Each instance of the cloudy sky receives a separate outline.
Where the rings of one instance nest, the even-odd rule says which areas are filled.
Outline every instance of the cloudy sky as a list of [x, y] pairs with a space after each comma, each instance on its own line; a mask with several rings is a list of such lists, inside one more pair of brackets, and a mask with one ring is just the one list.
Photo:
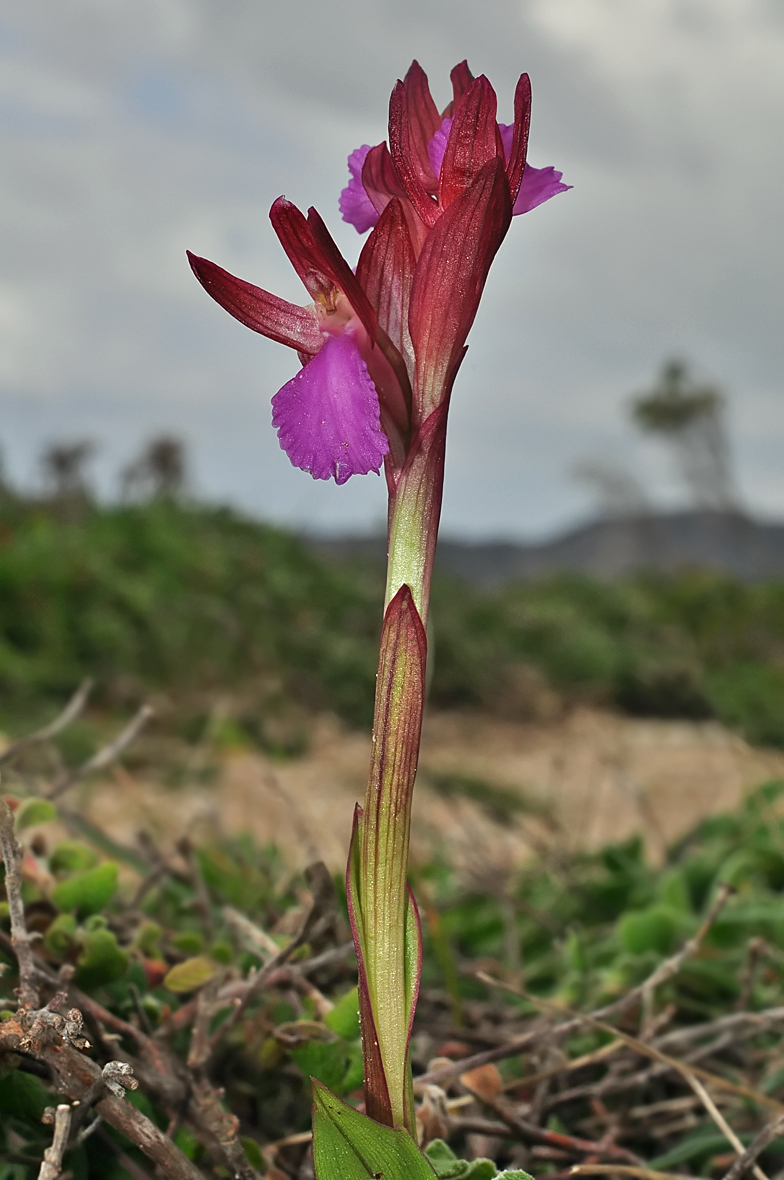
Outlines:
[[316, 205], [353, 263], [361, 239], [338, 219], [337, 200], [352, 148], [384, 138], [389, 90], [415, 56], [427, 71], [439, 106], [449, 99], [448, 69], [463, 57], [494, 82], [507, 121], [516, 76], [527, 68], [534, 84], [531, 163], [556, 165], [575, 189], [515, 222], [494, 267], [453, 399], [443, 528], [452, 535], [534, 537], [565, 526], [589, 512], [590, 499], [568, 472], [585, 457], [627, 464], [662, 503], [675, 504], [681, 493], [661, 447], [636, 437], [628, 422], [628, 396], [650, 386], [663, 359], [674, 354], [690, 359], [698, 375], [726, 389], [739, 483], [747, 506], [767, 515], [784, 515], [784, 378], [783, 373], [784, 9], [779, 0], [460, 0], [89, 0], [5, 0], [0, 16], [0, 437], [12, 479], [32, 487], [41, 447], [52, 440], [91, 437], [100, 445], [93, 470], [105, 494], [113, 493], [117, 472], [153, 433], [174, 432], [188, 440], [197, 492], [312, 531], [372, 528], [384, 515], [384, 481], [369, 475], [336, 489], [290, 468], [269, 424], [269, 397], [294, 373], [292, 354], [238, 326], [205, 296], [186, 267], [187, 247], [294, 301], [307, 301], [267, 221], [268, 206], [281, 192], [301, 206]]

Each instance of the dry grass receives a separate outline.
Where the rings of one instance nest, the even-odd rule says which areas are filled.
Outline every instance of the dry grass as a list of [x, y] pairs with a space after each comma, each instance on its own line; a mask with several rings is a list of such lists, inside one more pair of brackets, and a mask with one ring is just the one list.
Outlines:
[[[466, 714], [433, 714], [426, 721], [414, 818], [414, 854], [440, 843], [447, 845], [453, 858], [470, 862], [493, 848], [492, 863], [506, 868], [537, 846], [557, 844], [561, 849], [592, 848], [642, 830], [655, 860], [667, 844], [708, 813], [732, 808], [747, 789], [770, 777], [784, 776], [784, 752], [756, 750], [714, 722], [636, 720], [582, 708], [555, 722], [519, 724]], [[320, 857], [336, 870], [344, 863], [353, 807], [362, 798], [369, 756], [369, 738], [345, 731], [334, 719], [326, 717], [316, 722], [307, 756], [279, 764], [259, 754], [241, 750], [223, 755], [217, 780], [210, 786], [165, 787], [158, 782], [117, 769], [110, 781], [80, 788], [88, 811], [112, 833], [129, 837], [141, 826], [164, 837], [178, 835], [187, 823], [219, 824], [227, 831], [250, 830], [259, 840], [275, 841], [291, 853], [297, 866]], [[469, 798], [444, 799], [427, 787], [427, 772], [473, 777], [517, 793], [533, 803], [533, 811], [501, 825]]]

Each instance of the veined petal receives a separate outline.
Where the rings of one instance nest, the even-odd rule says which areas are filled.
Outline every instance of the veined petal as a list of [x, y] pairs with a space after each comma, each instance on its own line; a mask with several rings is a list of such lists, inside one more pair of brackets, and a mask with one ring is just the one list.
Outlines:
[[[389, 149], [396, 170], [407, 196], [419, 216], [426, 226], [432, 227], [439, 218], [439, 210], [437, 204], [423, 184], [420, 175], [420, 162], [415, 157], [413, 137], [408, 108], [407, 92], [404, 83], [398, 82], [393, 90], [390, 98], [389, 119]], [[438, 128], [439, 122], [435, 123], [433, 135]]]
[[379, 216], [383, 211], [390, 200], [395, 196], [406, 199], [406, 193], [400, 181], [386, 143], [381, 143], [370, 150], [365, 159], [361, 172], [362, 185], [371, 203]]
[[271, 205], [270, 216], [273, 227], [289, 259], [312, 297], [331, 311], [335, 289], [342, 291], [367, 330], [371, 340], [375, 339], [376, 324], [375, 315], [369, 302], [316, 210], [311, 208], [306, 219], [299, 209], [281, 196]]
[[497, 102], [495, 92], [486, 77], [482, 75], [475, 81], [458, 106], [451, 126], [439, 176], [439, 204], [444, 209], [471, 184], [482, 167], [498, 156], [503, 157], [503, 147], [496, 121]]
[[450, 73], [450, 78], [453, 88], [453, 101], [443, 113], [445, 117], [454, 115], [455, 111], [475, 80], [466, 59], [454, 67]]
[[437, 186], [435, 178], [430, 168], [427, 147], [439, 126], [441, 119], [431, 95], [427, 76], [415, 59], [406, 75], [403, 85], [406, 93], [411, 153], [414, 166], [424, 190], [435, 194]]
[[[574, 187], [562, 183], [562, 173], [551, 166], [539, 169], [533, 167], [526, 162], [518, 192], [513, 205], [513, 215], [518, 215], [531, 210], [561, 192], [567, 191]], [[515, 125], [500, 124], [499, 128], [507, 157], [507, 169], [509, 173], [509, 160], [513, 147]]]
[[410, 301], [409, 324], [417, 361], [417, 409], [420, 421], [437, 406], [446, 392], [448, 380], [458, 360], [475, 315], [491, 263], [511, 221], [511, 201], [503, 159], [496, 157], [483, 167], [470, 187], [449, 206], [427, 238], [416, 266]]
[[511, 196], [514, 205], [521, 183], [526, 160], [531, 116], [531, 89], [530, 80], [527, 74], [522, 74], [515, 89], [513, 134], [509, 143], [504, 145], [507, 163], [507, 174], [509, 179]]
[[428, 145], [428, 154], [435, 176], [439, 178], [448, 140], [453, 121], [452, 117], [446, 116]]
[[367, 156], [371, 149], [370, 145], [363, 145], [348, 156], [348, 164], [350, 176], [349, 184], [342, 190], [339, 200], [339, 207], [343, 220], [354, 226], [359, 233], [364, 233], [376, 224], [379, 214], [370, 199], [362, 183], [362, 170]]
[[513, 207], [513, 215], [517, 215], [527, 212], [562, 192], [570, 190], [573, 186], [562, 183], [562, 173], [551, 166], [539, 169], [526, 164], [521, 185]]
[[375, 340], [377, 323], [375, 313], [369, 300], [356, 278], [354, 272], [345, 260], [316, 209], [312, 206], [308, 211], [308, 225], [312, 235], [315, 247], [334, 278], [336, 286], [343, 291], [369, 335], [371, 342]]
[[386, 207], [373, 234], [367, 240], [360, 254], [356, 273], [357, 279], [367, 294], [376, 312], [380, 326], [384, 329], [397, 349], [413, 369], [413, 352], [408, 325], [408, 309], [415, 264], [414, 252], [400, 200], [394, 198]]
[[323, 340], [315, 315], [309, 310], [290, 303], [233, 275], [210, 261], [187, 252], [190, 265], [196, 277], [208, 294], [236, 319], [256, 332], [309, 356], [313, 356], [322, 348]]
[[308, 472], [316, 479], [334, 478], [337, 484], [343, 484], [351, 475], [378, 472], [390, 445], [381, 429], [378, 396], [355, 340], [349, 333], [328, 338], [315, 358], [272, 398], [273, 426], [277, 428], [280, 443], [294, 465]]

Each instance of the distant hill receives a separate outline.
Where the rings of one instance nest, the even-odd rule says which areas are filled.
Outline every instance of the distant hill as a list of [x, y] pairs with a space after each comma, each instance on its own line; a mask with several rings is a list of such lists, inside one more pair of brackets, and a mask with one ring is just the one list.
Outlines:
[[[497, 541], [474, 543], [440, 539], [436, 559], [436, 567], [476, 586], [489, 587], [515, 580], [528, 580], [560, 572], [575, 572], [614, 580], [643, 569], [669, 573], [698, 568], [727, 573], [748, 582], [784, 576], [784, 523], [765, 523], [740, 513], [709, 511], [687, 511], [664, 514], [647, 514], [588, 522], [544, 543], [526, 544]], [[310, 540], [311, 546], [321, 555], [337, 561], [356, 556], [382, 563], [387, 545], [383, 536]]]

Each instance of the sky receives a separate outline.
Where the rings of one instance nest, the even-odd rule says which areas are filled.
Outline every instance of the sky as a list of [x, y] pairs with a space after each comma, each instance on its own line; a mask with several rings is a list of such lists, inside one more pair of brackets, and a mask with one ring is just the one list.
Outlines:
[[485, 72], [498, 92], [500, 117], [510, 122], [514, 84], [522, 69], [531, 74], [534, 100], [529, 158], [534, 166], [555, 165], [574, 188], [514, 222], [491, 273], [452, 400], [442, 531], [454, 537], [538, 538], [591, 515], [590, 493], [570, 473], [581, 460], [623, 464], [663, 506], [677, 507], [684, 495], [664, 447], [633, 432], [629, 397], [651, 387], [664, 360], [677, 355], [727, 393], [733, 457], [744, 505], [765, 517], [784, 517], [784, 330], [782, 199], [784, 176], [784, 8], [779, 0], [439, 0], [306, 0], [285, 4], [260, 0], [5, 0], [0, 13], [0, 439], [10, 479], [31, 490], [40, 480], [40, 451], [54, 440], [94, 439], [93, 475], [104, 497], [116, 495], [119, 472], [156, 433], [180, 435], [188, 445], [195, 493], [312, 533], [380, 529], [386, 509], [383, 478], [356, 476], [340, 489], [290, 467], [270, 424], [270, 397], [299, 368], [293, 353], [244, 329], [207, 298], [186, 267], [187, 248], [296, 303], [309, 301], [269, 226], [268, 207], [282, 193], [301, 207], [317, 206], [352, 265], [363, 240], [339, 218], [337, 203], [350, 150], [385, 138], [389, 91], [416, 56], [428, 74], [439, 107], [450, 99], [449, 69], [467, 56], [474, 74]]

